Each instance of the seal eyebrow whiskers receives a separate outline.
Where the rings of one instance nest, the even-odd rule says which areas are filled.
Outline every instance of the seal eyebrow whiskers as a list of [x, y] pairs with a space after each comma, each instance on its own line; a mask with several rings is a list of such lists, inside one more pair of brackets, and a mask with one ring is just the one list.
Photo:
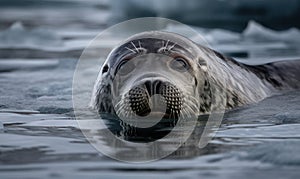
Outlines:
[[168, 46], [168, 44], [170, 40], [167, 40], [167, 42], [165, 46], [166, 49]]
[[176, 46], [174, 45], [177, 45], [175, 42], [172, 46], [168, 47], [169, 45], [170, 40], [167, 40], [166, 44], [165, 45], [165, 40], [162, 40], [162, 48], [161, 46], [160, 50], [164, 50], [162, 51], [167, 52], [171, 50]]
[[170, 40], [167, 40], [166, 44], [163, 48], [163, 51], [166, 52], [168, 51], [168, 47], [167, 49], [168, 45], [168, 44]]
[[128, 47], [125, 47], [126, 49], [134, 53], [138, 53], [136, 51]]
[[175, 46], [176, 45], [178, 44], [174, 43], [171, 47], [168, 48], [168, 51], [172, 50]]
[[131, 43], [135, 49], [137, 54], [138, 52], [139, 54], [139, 49], [135, 46], [133, 42], [131, 40]]

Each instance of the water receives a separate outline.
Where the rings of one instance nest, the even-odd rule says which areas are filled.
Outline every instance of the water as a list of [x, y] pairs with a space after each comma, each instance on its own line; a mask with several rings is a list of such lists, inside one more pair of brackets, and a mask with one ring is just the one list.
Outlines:
[[[103, 17], [110, 13], [109, 9], [98, 11], [88, 20], [83, 17], [76, 21], [72, 18], [72, 14], [79, 11], [86, 12], [90, 9], [95, 10], [94, 1], [89, 1], [88, 6], [84, 8], [74, 6], [67, 8], [63, 15], [54, 13], [53, 9], [49, 8], [28, 12], [26, 8], [12, 7], [13, 11], [0, 11], [0, 14], [11, 13], [15, 16], [0, 16], [1, 31], [0, 36], [0, 130], [0, 178], [81, 178], [85, 177], [112, 178], [116, 177], [127, 178], [229, 178], [299, 178], [300, 120], [300, 91], [291, 91], [275, 95], [257, 103], [245, 106], [226, 113], [220, 128], [211, 142], [203, 149], [197, 148], [197, 131], [190, 137], [189, 142], [168, 157], [158, 161], [141, 164], [133, 164], [116, 161], [105, 156], [92, 147], [80, 130], [78, 124], [75, 120], [72, 105], [72, 83], [74, 71], [78, 58], [86, 44], [107, 25]], [[281, 32], [273, 31], [251, 21], [248, 27], [242, 34], [219, 29], [211, 29], [195, 28], [206, 37], [212, 47], [222, 52], [237, 57], [239, 61], [251, 64], [273, 61], [282, 59], [289, 60], [299, 58], [299, 30], [295, 29]], [[107, 53], [116, 39], [107, 33], [105, 41], [99, 52]], [[31, 18], [36, 11], [46, 13], [48, 20], [40, 23]], [[104, 57], [99, 60], [90, 59], [87, 64], [103, 63]], [[92, 73], [91, 68], [82, 73], [87, 76]], [[105, 126], [94, 126], [96, 130], [102, 131]], [[57, 16], [61, 17], [59, 21], [54, 21]], [[84, 122], [93, 122], [92, 118]], [[44, 39], [45, 33], [49, 35]], [[60, 26], [63, 21], [64, 26]]]

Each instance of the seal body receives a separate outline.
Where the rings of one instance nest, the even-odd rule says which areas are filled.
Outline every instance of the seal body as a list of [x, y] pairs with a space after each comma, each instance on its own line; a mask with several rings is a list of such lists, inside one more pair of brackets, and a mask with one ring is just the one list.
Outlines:
[[213, 106], [229, 109], [261, 100], [279, 91], [292, 89], [300, 87], [300, 65], [299, 61], [279, 62], [253, 66], [240, 63], [209, 48], [198, 45], [186, 38], [177, 34], [173, 33], [158, 31], [151, 31], [134, 35], [112, 50], [102, 67], [95, 85], [91, 102], [91, 106], [100, 113], [107, 113], [120, 115], [124, 117], [138, 116], [157, 115], [163, 114], [164, 118], [176, 118], [180, 115], [196, 114], [197, 115], [209, 113]]

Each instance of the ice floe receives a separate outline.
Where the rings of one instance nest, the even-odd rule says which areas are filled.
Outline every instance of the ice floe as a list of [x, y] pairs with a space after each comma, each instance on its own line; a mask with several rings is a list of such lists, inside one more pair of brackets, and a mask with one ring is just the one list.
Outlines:
[[30, 30], [25, 28], [21, 22], [15, 22], [11, 27], [6, 30], [1, 32], [0, 35], [0, 47], [3, 48], [40, 48], [44, 46], [51, 47], [63, 46], [63, 42], [54, 32], [46, 30], [47, 29], [34, 29]]
[[265, 27], [258, 23], [254, 21], [250, 21], [248, 24], [247, 28], [244, 30], [242, 34], [244, 38], [250, 39], [254, 41], [277, 41], [296, 42], [300, 42], [300, 33], [299, 29], [293, 28], [287, 30], [281, 31], [276, 31]]

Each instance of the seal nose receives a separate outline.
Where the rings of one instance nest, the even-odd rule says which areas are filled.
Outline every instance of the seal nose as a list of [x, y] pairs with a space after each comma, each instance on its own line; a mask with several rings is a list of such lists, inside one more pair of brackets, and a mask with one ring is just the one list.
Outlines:
[[160, 94], [162, 85], [162, 81], [158, 80], [147, 80], [146, 82], [145, 80], [144, 86], [145, 84], [145, 89], [146, 89], [150, 97], [151, 96], [152, 96], [156, 94]]
[[181, 110], [183, 102], [183, 96], [181, 92], [175, 85], [168, 82], [165, 82], [158, 79], [147, 79], [140, 84], [130, 89], [128, 93], [125, 101], [129, 104], [131, 108], [134, 113], [140, 116], [146, 116], [152, 112], [160, 112], [165, 113], [165, 117], [166, 116], [177, 118]]

